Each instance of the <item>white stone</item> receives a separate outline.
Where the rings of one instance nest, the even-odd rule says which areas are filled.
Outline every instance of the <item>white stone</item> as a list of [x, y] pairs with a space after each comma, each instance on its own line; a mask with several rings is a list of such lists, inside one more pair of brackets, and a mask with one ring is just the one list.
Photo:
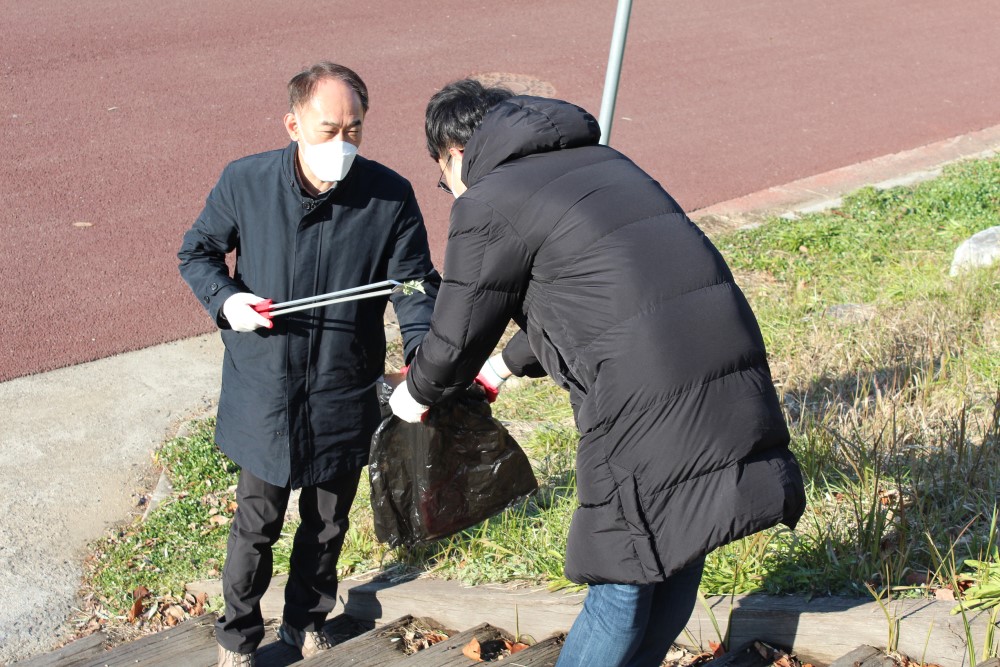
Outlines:
[[966, 240], [956, 249], [950, 272], [953, 277], [970, 268], [989, 266], [1000, 260], [1000, 226], [994, 226], [978, 233]]

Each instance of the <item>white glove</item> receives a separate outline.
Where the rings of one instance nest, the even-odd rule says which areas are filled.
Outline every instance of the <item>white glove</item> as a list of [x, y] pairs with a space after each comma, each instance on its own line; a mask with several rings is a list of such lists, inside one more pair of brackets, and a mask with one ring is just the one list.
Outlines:
[[271, 329], [274, 322], [254, 310], [252, 306], [265, 300], [251, 293], [244, 292], [234, 294], [226, 299], [222, 308], [223, 317], [228, 321], [233, 331], [240, 332], [249, 332], [262, 327]]
[[406, 380], [403, 380], [394, 390], [390, 397], [389, 405], [394, 415], [404, 421], [411, 423], [415, 423], [420, 422], [428, 410], [428, 406], [421, 405], [410, 394]]

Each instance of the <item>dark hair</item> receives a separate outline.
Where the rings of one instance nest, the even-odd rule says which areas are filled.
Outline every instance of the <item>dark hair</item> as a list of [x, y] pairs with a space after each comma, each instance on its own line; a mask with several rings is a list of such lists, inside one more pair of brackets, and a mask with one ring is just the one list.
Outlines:
[[344, 66], [328, 61], [322, 61], [293, 76], [288, 84], [289, 106], [292, 113], [296, 109], [310, 100], [318, 83], [325, 79], [334, 79], [343, 81], [356, 92], [359, 98], [364, 112], [368, 112], [368, 90], [362, 79], [352, 70]]
[[450, 147], [464, 147], [481, 123], [484, 116], [491, 108], [513, 96], [511, 91], [502, 87], [485, 87], [476, 79], [463, 79], [449, 84], [433, 95], [427, 105], [425, 116], [425, 127], [428, 149], [432, 159], [436, 160], [445, 155]]

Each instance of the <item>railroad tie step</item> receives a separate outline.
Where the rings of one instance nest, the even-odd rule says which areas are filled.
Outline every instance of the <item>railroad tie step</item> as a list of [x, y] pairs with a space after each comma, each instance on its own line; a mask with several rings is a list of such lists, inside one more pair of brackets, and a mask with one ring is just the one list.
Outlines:
[[565, 638], [564, 633], [548, 638], [530, 647], [503, 660], [500, 664], [504, 667], [554, 667], [561, 651]]
[[189, 665], [195, 667], [214, 665], [216, 661], [216, 643], [214, 635], [215, 614], [206, 614], [180, 624], [168, 630], [148, 635], [81, 660], [66, 660], [51, 664], [58, 667], [120, 667], [140, 665], [145, 667]]
[[[553, 636], [513, 655], [506, 655], [506, 647], [515, 639], [508, 631], [485, 623], [458, 633], [431, 618], [406, 615], [380, 627], [337, 644], [332, 650], [298, 663], [302, 667], [467, 667], [478, 663], [464, 653], [474, 640], [484, 662], [492, 662], [503, 655], [502, 665], [506, 667], [554, 667], [563, 643], [564, 635]], [[268, 665], [259, 660], [258, 664], [264, 667]]]
[[54, 651], [23, 661], [17, 662], [15, 667], [61, 667], [73, 664], [79, 664], [90, 658], [106, 653], [104, 645], [107, 638], [103, 633], [98, 632], [86, 637], [73, 641]]
[[868, 645], [862, 645], [832, 662], [829, 667], [897, 667], [897, 662], [888, 656], [881, 650]]
[[444, 626], [433, 619], [407, 615], [336, 645], [333, 649], [298, 663], [302, 667], [385, 667], [399, 665], [409, 665], [409, 652], [416, 651], [423, 645], [430, 643], [429, 635], [436, 639], [441, 636], [455, 636], [457, 632]]
[[[470, 645], [477, 648], [484, 663], [497, 661], [505, 667], [554, 667], [564, 640], [564, 635], [553, 636], [509, 656], [507, 650], [514, 639], [510, 632], [485, 623], [461, 632], [450, 629], [433, 619], [407, 615], [374, 629], [372, 621], [362, 620], [342, 614], [329, 621], [323, 629], [335, 645], [333, 649], [305, 660], [301, 659], [298, 649], [285, 644], [276, 635], [277, 622], [269, 623], [264, 640], [257, 651], [257, 666], [262, 667], [286, 667], [292, 665], [304, 667], [467, 667], [480, 662], [464, 654]], [[121, 667], [139, 665], [146, 667], [215, 667], [217, 647], [214, 632], [215, 614], [207, 614], [180, 624], [173, 628], [120, 645], [109, 651], [104, 650], [103, 637], [96, 635], [25, 663], [26, 667]]]
[[487, 623], [483, 623], [472, 628], [455, 634], [423, 651], [412, 655], [405, 662], [401, 662], [399, 667], [455, 667], [475, 664], [475, 660], [468, 658], [463, 652], [473, 639], [477, 640], [484, 659], [488, 659], [498, 651], [504, 640], [513, 641], [512, 635], [506, 631], [495, 627]]

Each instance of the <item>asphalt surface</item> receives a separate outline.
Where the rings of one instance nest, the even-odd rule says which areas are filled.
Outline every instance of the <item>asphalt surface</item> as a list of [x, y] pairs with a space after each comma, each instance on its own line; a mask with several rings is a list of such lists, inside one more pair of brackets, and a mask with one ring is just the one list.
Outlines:
[[[450, 199], [433, 188], [438, 175], [424, 148], [421, 121], [426, 100], [442, 83], [474, 73], [507, 72], [543, 82], [540, 88], [598, 113], [616, 3], [574, 0], [489, 2], [420, 0], [318, 5], [314, 3], [169, 0], [41, 0], [4, 6], [0, 55], [4, 158], [0, 167], [4, 261], [0, 262], [3, 335], [0, 345], [0, 381], [210, 331], [210, 322], [177, 274], [175, 252], [225, 163], [243, 155], [284, 145], [285, 84], [294, 71], [325, 57], [356, 67], [370, 86], [372, 105], [361, 153], [387, 163], [412, 180], [427, 219], [436, 258], [441, 259]], [[773, 0], [739, 3], [709, 0], [697, 3], [637, 2], [634, 7], [611, 143], [656, 176], [688, 211], [851, 163], [1000, 123], [999, 5], [991, 0], [951, 3], [905, 0], [790, 3]]]
[[[86, 543], [129, 514], [146, 480], [150, 452], [185, 419], [209, 407], [218, 390], [219, 344], [216, 336], [189, 338], [210, 329], [210, 322], [177, 275], [175, 251], [226, 161], [283, 144], [284, 85], [293, 72], [323, 57], [354, 66], [367, 81], [373, 98], [362, 153], [392, 166], [412, 180], [428, 221], [435, 257], [441, 259], [450, 198], [434, 189], [438, 174], [422, 143], [422, 111], [428, 97], [445, 82], [470, 74], [503, 72], [514, 84], [570, 100], [598, 114], [615, 3], [554, 1], [547, 3], [384, 2], [372, 6], [318, 7], [297, 1], [252, 7], [230, 0], [208, 3], [39, 0], [5, 7], [0, 24], [0, 147], [0, 230], [4, 231], [0, 269], [0, 406], [0, 493], [9, 509], [0, 518], [0, 663], [50, 648], [72, 607]], [[958, 5], [890, 0], [876, 6], [854, 1], [826, 7], [768, 1], [731, 6], [715, 0], [701, 4], [635, 3], [612, 142], [650, 172], [689, 210], [715, 206], [724, 216], [768, 204], [794, 180], [798, 197], [828, 189], [830, 179], [807, 179], [857, 162], [962, 135], [976, 138], [960, 152], [1000, 147], [1000, 42], [994, 38], [1000, 6], [979, 0]], [[872, 182], [914, 169], [911, 162], [891, 160], [877, 170], [853, 172]]]

